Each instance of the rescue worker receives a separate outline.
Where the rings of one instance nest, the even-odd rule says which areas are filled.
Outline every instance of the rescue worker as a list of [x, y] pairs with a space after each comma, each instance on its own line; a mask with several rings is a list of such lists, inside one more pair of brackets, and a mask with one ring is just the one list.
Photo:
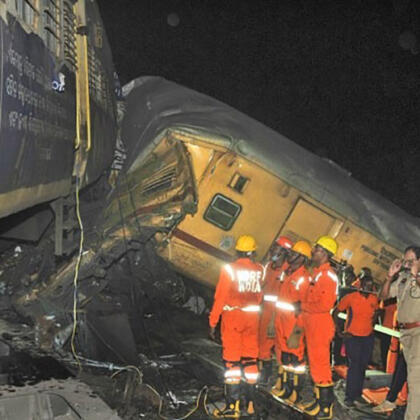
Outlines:
[[[394, 317], [397, 307], [396, 298], [392, 298], [380, 302], [381, 318], [382, 322], [381, 323], [383, 326], [388, 328], [393, 329], [394, 325], [393, 321]], [[380, 334], [379, 337], [380, 340], [381, 356], [382, 365], [384, 366], [384, 370], [386, 370], [389, 349], [390, 349], [391, 340], [391, 336], [387, 334]]]
[[335, 240], [328, 236], [320, 236], [312, 250], [312, 260], [314, 267], [311, 280], [302, 302], [302, 317], [307, 348], [308, 358], [311, 376], [315, 385], [313, 398], [309, 401], [298, 404], [299, 408], [309, 415], [317, 419], [332, 419], [334, 397], [332, 375], [330, 363], [330, 347], [335, 331], [334, 324], [331, 313], [337, 297], [338, 277], [330, 265], [329, 261], [336, 253], [338, 246]]
[[377, 297], [373, 291], [374, 285], [372, 276], [367, 275], [360, 277], [360, 286], [358, 290], [344, 296], [334, 310], [333, 317], [337, 327], [339, 330], [338, 316], [339, 312], [347, 311], [347, 317], [344, 332], [338, 331], [339, 335], [344, 338], [346, 352], [349, 362], [349, 367], [346, 380], [346, 385], [345, 402], [346, 406], [351, 407], [357, 404], [365, 404], [362, 396], [363, 384], [365, 376], [365, 372], [372, 354], [375, 336], [373, 330], [373, 328], [379, 314], [379, 302]]
[[277, 382], [270, 392], [275, 396], [294, 404], [300, 400], [299, 394], [302, 384], [302, 377], [305, 372], [304, 353], [304, 341], [303, 334], [300, 334], [297, 340], [297, 344], [292, 347], [290, 344], [289, 339], [296, 328], [300, 314], [300, 289], [305, 283], [309, 285], [310, 277], [306, 267], [311, 257], [311, 245], [305, 241], [298, 241], [293, 247], [291, 252], [287, 260], [288, 265], [282, 274], [283, 279], [278, 291], [276, 306], [276, 346], [281, 349], [276, 353], [281, 356], [278, 359], [279, 369]]
[[275, 305], [277, 298], [277, 287], [281, 273], [284, 268], [284, 264], [289, 252], [294, 243], [288, 238], [284, 236], [280, 236], [274, 243], [269, 252], [269, 260], [265, 267], [266, 267], [263, 290], [263, 306], [260, 320], [259, 335], [259, 353], [260, 377], [259, 382], [262, 386], [267, 384], [271, 375], [272, 369], [272, 352], [274, 345], [275, 327], [274, 323], [275, 317]]
[[[258, 335], [260, 308], [262, 297], [263, 266], [254, 262], [255, 251], [257, 247], [255, 239], [249, 235], [244, 235], [239, 237], [236, 243], [237, 258], [235, 262], [226, 265], [222, 268], [215, 293], [213, 306], [209, 317], [210, 337], [215, 340], [215, 329], [221, 317], [221, 335], [225, 368], [225, 389], [226, 407], [214, 412], [215, 417], [230, 418], [239, 418], [241, 414], [240, 402], [241, 396], [245, 398], [246, 405], [245, 409], [249, 414], [253, 414], [254, 408], [254, 389], [258, 379], [258, 368], [257, 364], [258, 350]], [[245, 392], [241, 391], [240, 385], [242, 374], [246, 383]]]
[[384, 283], [379, 297], [384, 300], [390, 297], [397, 297], [397, 313], [400, 330], [400, 339], [403, 349], [404, 355], [407, 365], [407, 379], [409, 392], [405, 416], [405, 420], [417, 420], [420, 413], [420, 304], [420, 278], [419, 274], [420, 256], [420, 247], [414, 246], [409, 246], [404, 253], [404, 260], [395, 260], [391, 265], [388, 271], [388, 275]]
[[[354, 284], [357, 280], [358, 276], [357, 277], [354, 271], [354, 267], [348, 264], [341, 268], [341, 273], [337, 273], [339, 280], [341, 275], [341, 286], [338, 291], [338, 301], [346, 295], [354, 291]], [[345, 365], [347, 362], [344, 348], [343, 339], [336, 333], [334, 337], [332, 346], [333, 348], [333, 362], [334, 366]], [[341, 331], [344, 327], [344, 320], [340, 319], [338, 321], [337, 330]]]

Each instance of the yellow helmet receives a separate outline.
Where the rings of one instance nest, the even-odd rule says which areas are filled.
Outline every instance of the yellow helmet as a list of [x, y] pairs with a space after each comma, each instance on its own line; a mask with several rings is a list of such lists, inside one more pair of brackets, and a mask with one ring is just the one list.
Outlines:
[[338, 244], [337, 243], [332, 237], [328, 236], [322, 236], [316, 241], [316, 245], [320, 246], [334, 255], [336, 254], [338, 248]]
[[298, 253], [303, 255], [308, 258], [311, 258], [311, 247], [309, 243], [305, 241], [297, 241], [292, 248], [292, 251], [294, 251]]
[[238, 238], [235, 248], [238, 251], [244, 252], [248, 252], [255, 251], [257, 247], [255, 239], [252, 236], [248, 235], [243, 235]]

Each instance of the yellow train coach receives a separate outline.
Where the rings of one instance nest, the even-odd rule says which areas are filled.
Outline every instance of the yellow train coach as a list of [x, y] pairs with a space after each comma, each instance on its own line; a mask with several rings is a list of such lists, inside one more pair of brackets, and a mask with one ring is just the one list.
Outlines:
[[129, 156], [115, 194], [106, 211], [108, 230], [115, 226], [122, 215], [127, 221], [127, 231], [135, 235], [134, 219], [142, 226], [156, 227], [162, 231], [156, 235], [158, 253], [178, 271], [199, 282], [212, 286], [216, 284], [220, 266], [235, 257], [234, 244], [240, 234], [251, 234], [256, 238], [258, 245], [258, 259], [262, 259], [277, 236], [282, 233], [294, 240], [303, 239], [313, 243], [319, 235], [330, 235], [336, 239], [339, 245], [337, 258], [346, 261], [358, 270], [363, 266], [369, 266], [378, 281], [382, 279], [392, 260], [400, 255], [406, 245], [420, 242], [420, 225], [419, 221], [355, 180], [334, 162], [318, 157], [279, 134], [234, 109], [216, 100], [158, 77], [138, 78], [125, 87], [128, 113], [124, 119], [122, 134]]

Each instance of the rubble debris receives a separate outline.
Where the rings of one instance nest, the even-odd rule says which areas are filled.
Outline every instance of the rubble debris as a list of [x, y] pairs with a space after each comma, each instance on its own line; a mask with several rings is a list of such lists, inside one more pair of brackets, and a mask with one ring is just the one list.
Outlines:
[[191, 296], [183, 306], [185, 308], [199, 315], [203, 314], [206, 311], [207, 307], [205, 302], [203, 298], [199, 296], [195, 295]]
[[[130, 326], [127, 313], [122, 312], [120, 313], [114, 313], [101, 316], [90, 314], [88, 318], [88, 326], [93, 333], [99, 340], [103, 344], [102, 348], [98, 348], [96, 356], [99, 360], [122, 361], [128, 364], [135, 365], [139, 362], [133, 333]], [[110, 351], [113, 354], [109, 355]]]
[[108, 407], [89, 386], [73, 378], [63, 380], [57, 380], [53, 379], [41, 382], [34, 385], [28, 385], [19, 387], [7, 385], [0, 386], [0, 417], [5, 420], [20, 420], [24, 419], [43, 420], [57, 420], [61, 419], [88, 420], [119, 420], [121, 419], [116, 412]]

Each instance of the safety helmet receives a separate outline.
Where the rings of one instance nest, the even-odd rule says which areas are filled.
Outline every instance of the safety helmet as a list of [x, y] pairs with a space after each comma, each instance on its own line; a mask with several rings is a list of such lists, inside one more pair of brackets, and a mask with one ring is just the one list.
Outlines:
[[301, 240], [302, 241], [297, 241], [292, 248], [292, 251], [294, 251], [308, 258], [311, 258], [311, 247], [309, 243]]
[[249, 235], [243, 235], [238, 238], [235, 248], [237, 251], [246, 252], [250, 252], [255, 251], [257, 247], [256, 242], [253, 236]]
[[282, 247], [287, 249], [291, 249], [293, 247], [293, 243], [288, 237], [284, 236], [277, 237], [276, 244]]
[[327, 251], [334, 255], [336, 254], [338, 248], [338, 244], [337, 243], [332, 237], [328, 236], [320, 236], [316, 242], [316, 245], [318, 245], [325, 249]]

